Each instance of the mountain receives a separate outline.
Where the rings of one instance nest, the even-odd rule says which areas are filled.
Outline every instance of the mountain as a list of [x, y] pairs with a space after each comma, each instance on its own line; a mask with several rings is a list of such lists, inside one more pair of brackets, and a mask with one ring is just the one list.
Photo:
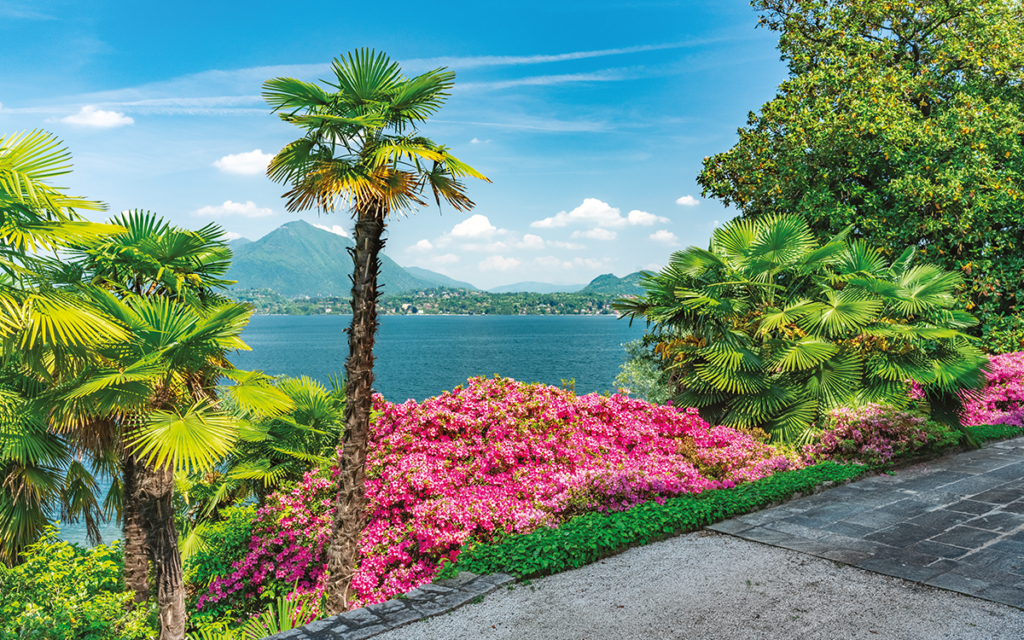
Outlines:
[[605, 274], [597, 277], [586, 286], [580, 290], [580, 293], [586, 293], [621, 296], [632, 295], [640, 296], [644, 294], [644, 290], [639, 284], [641, 272], [636, 272], [619, 278], [612, 274]]
[[405, 271], [417, 278], [442, 286], [453, 288], [459, 288], [477, 291], [479, 289], [469, 283], [453, 279], [442, 274], [418, 267], [404, 267]]
[[[239, 282], [232, 289], [271, 289], [286, 297], [307, 296], [332, 296], [349, 297], [351, 289], [352, 260], [346, 249], [354, 244], [349, 239], [318, 228], [301, 220], [285, 224], [258, 240], [232, 248], [234, 252], [233, 264], [226, 277]], [[382, 266], [378, 281], [384, 294], [436, 287], [435, 283], [413, 276], [388, 257], [382, 254], [380, 258]]]
[[565, 292], [569, 293], [579, 291], [587, 285], [558, 285], [540, 282], [526, 281], [492, 288], [487, 290], [489, 293], [501, 293], [524, 292], [545, 294], [550, 293]]
[[243, 238], [237, 238], [228, 242], [229, 246], [233, 252], [246, 245], [252, 243], [252, 241], [246, 238], [242, 237]]

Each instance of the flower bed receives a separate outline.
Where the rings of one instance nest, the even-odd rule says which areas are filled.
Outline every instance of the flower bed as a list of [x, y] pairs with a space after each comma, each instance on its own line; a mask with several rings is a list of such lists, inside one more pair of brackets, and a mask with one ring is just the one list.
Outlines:
[[[360, 563], [354, 581], [360, 604], [379, 602], [431, 580], [443, 558], [453, 562], [466, 541], [491, 543], [509, 534], [529, 533], [543, 526], [556, 526], [581, 513], [623, 511], [637, 504], [727, 487], [803, 466], [797, 456], [788, 456], [748, 434], [725, 427], [711, 427], [692, 410], [660, 406], [621, 396], [578, 395], [549, 386], [476, 377], [466, 386], [420, 403], [391, 404], [376, 396], [367, 474], [369, 520], [360, 543]], [[330, 526], [333, 484], [327, 474], [312, 474], [289, 492], [274, 496], [258, 512], [249, 553], [230, 576], [212, 582], [199, 607], [217, 607], [294, 589], [303, 594], [322, 590], [323, 562]]]
[[874, 467], [890, 462], [895, 458], [912, 454], [916, 451], [931, 445], [944, 446], [957, 443], [957, 435], [939, 425], [929, 424], [927, 420], [885, 405], [869, 404], [855, 409], [841, 408], [832, 412], [826, 424], [814, 443], [805, 445], [802, 450], [808, 457], [808, 464], [826, 460], [858, 463]]
[[996, 355], [990, 358], [989, 370], [986, 374], [987, 384], [980, 396], [973, 398], [966, 398], [964, 403], [965, 409], [963, 419], [964, 425], [984, 425], [1007, 424], [1019, 427], [1024, 426], [1024, 352], [1011, 353]]

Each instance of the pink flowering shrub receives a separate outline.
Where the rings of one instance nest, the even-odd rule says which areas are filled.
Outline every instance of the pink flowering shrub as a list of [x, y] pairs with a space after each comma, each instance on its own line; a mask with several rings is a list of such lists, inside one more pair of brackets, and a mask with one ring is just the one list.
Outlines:
[[804, 446], [803, 451], [809, 465], [819, 461], [856, 462], [869, 465], [883, 464], [897, 457], [911, 453], [935, 441], [940, 436], [924, 419], [885, 405], [871, 404], [855, 409], [842, 408], [833, 411], [828, 422], [814, 443]]
[[[455, 560], [464, 541], [488, 542], [510, 533], [527, 533], [541, 526], [557, 526], [579, 512], [624, 510], [643, 502], [730, 486], [803, 465], [751, 436], [727, 427], [711, 427], [692, 410], [655, 405], [623, 396], [578, 395], [552, 387], [509, 380], [474, 378], [467, 385], [420, 403], [391, 404], [376, 395], [367, 472], [368, 521], [360, 543], [360, 561], [354, 580], [359, 605], [379, 602], [430, 581], [442, 559]], [[198, 606], [215, 606], [259, 597], [266, 589], [292, 588], [299, 594], [321, 593], [333, 501], [332, 482], [322, 473], [307, 475], [302, 483], [273, 497], [258, 513], [249, 552], [228, 577], [213, 581]]]
[[997, 355], [990, 358], [986, 387], [978, 397], [966, 398], [964, 404], [963, 424], [967, 426], [989, 424], [1008, 424], [1024, 428], [1024, 351]]

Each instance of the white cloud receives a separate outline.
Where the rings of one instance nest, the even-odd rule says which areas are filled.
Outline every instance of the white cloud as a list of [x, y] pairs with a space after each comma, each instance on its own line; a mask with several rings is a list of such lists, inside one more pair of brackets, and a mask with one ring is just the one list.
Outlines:
[[591, 229], [593, 230], [581, 231], [576, 231], [571, 234], [572, 239], [581, 237], [599, 240], [614, 240], [617, 236], [617, 232], [601, 228]]
[[621, 227], [627, 224], [627, 220], [620, 215], [620, 209], [612, 207], [606, 203], [594, 198], [586, 198], [581, 205], [570, 212], [563, 211], [551, 217], [531, 223], [530, 227], [539, 228], [548, 228], [565, 227], [571, 224], [578, 223], [588, 224], [599, 227]]
[[225, 235], [228, 241], [231, 241], [239, 239], [243, 237], [240, 233], [232, 232], [228, 231]]
[[428, 251], [434, 248], [434, 245], [427, 239], [422, 239], [415, 244], [409, 247], [406, 251]]
[[602, 260], [587, 258], [589, 259], [576, 258], [572, 261], [577, 265], [585, 266], [592, 269], [596, 269], [602, 266]]
[[134, 120], [119, 112], [98, 110], [95, 106], [87, 105], [82, 107], [78, 113], [60, 119], [61, 122], [75, 125], [99, 128], [110, 128], [134, 124]]
[[468, 251], [487, 252], [491, 253], [505, 250], [509, 248], [504, 242], [499, 241], [495, 242], [482, 244], [478, 243], [471, 243], [460, 245], [463, 249]]
[[222, 217], [236, 215], [250, 218], [271, 216], [275, 214], [270, 208], [259, 208], [254, 202], [250, 201], [244, 203], [237, 203], [229, 200], [218, 206], [206, 206], [191, 213], [195, 216]]
[[661, 272], [662, 266], [656, 263], [650, 263], [643, 267], [643, 269], [648, 271]]
[[483, 271], [491, 270], [500, 271], [505, 271], [518, 267], [521, 263], [518, 259], [512, 258], [508, 258], [498, 255], [494, 255], [487, 258], [479, 263], [478, 268]]
[[313, 226], [328, 232], [344, 237], [350, 237], [346, 231], [342, 226], [338, 225], [329, 226], [314, 223]]
[[460, 239], [487, 239], [496, 234], [504, 234], [505, 230], [494, 227], [486, 216], [479, 214], [475, 214], [454, 226], [451, 232], [451, 236]]
[[547, 241], [547, 245], [551, 247], [573, 250], [578, 250], [587, 248], [586, 246], [581, 244], [576, 243], [572, 243], [561, 241]]
[[437, 256], [431, 259], [431, 262], [435, 264], [442, 265], [456, 263], [460, 261], [460, 259], [457, 255], [453, 254], [444, 254], [446, 255]]
[[699, 200], [690, 195], [686, 195], [677, 199], [676, 203], [680, 205], [689, 207], [698, 206], [700, 202]]
[[571, 269], [571, 263], [563, 263], [562, 260], [554, 256], [537, 257], [534, 262], [538, 267], [550, 269], [555, 268], [562, 268], [567, 264], [568, 264]]
[[721, 224], [719, 220], [714, 220], [713, 223], [713, 228], [718, 228]]
[[539, 236], [531, 234], [525, 234], [522, 239], [521, 243], [517, 245], [519, 248], [535, 250], [543, 249], [545, 246], [545, 241]]
[[469, 142], [472, 144], [487, 144], [491, 142], [490, 138], [486, 140], [481, 140], [475, 137]]
[[672, 246], [678, 245], [678, 237], [673, 233], [667, 230], [659, 230], [649, 236], [651, 240]]
[[637, 225], [650, 226], [658, 222], [665, 223], [670, 223], [669, 219], [646, 212], [637, 210], [629, 211], [627, 218], [630, 225]]
[[214, 166], [224, 173], [234, 174], [251, 175], [263, 173], [273, 156], [272, 154], [264, 154], [259, 148], [250, 152], [246, 152], [226, 155], [213, 163]]

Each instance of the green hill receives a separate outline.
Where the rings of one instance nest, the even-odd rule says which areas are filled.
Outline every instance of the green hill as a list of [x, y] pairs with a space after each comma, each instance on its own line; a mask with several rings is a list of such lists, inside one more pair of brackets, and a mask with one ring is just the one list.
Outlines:
[[[233, 247], [234, 257], [226, 278], [239, 281], [231, 289], [270, 289], [286, 297], [307, 296], [313, 297], [332, 296], [349, 297], [351, 289], [352, 260], [346, 249], [353, 245], [350, 239], [319, 229], [304, 221], [298, 220], [283, 225], [259, 240]], [[392, 294], [415, 289], [433, 288], [436, 284], [413, 276], [388, 257], [381, 254], [382, 267], [379, 280], [384, 294]]]
[[636, 272], [619, 278], [612, 274], [606, 274], [599, 276], [593, 280], [585, 287], [578, 293], [584, 293], [619, 296], [634, 295], [638, 296], [643, 295], [644, 291], [639, 283], [641, 272]]
[[478, 290], [478, 288], [467, 282], [457, 280], [436, 272], [418, 267], [403, 267], [406, 271], [415, 277], [441, 286], [452, 288], [459, 288], [471, 290]]

